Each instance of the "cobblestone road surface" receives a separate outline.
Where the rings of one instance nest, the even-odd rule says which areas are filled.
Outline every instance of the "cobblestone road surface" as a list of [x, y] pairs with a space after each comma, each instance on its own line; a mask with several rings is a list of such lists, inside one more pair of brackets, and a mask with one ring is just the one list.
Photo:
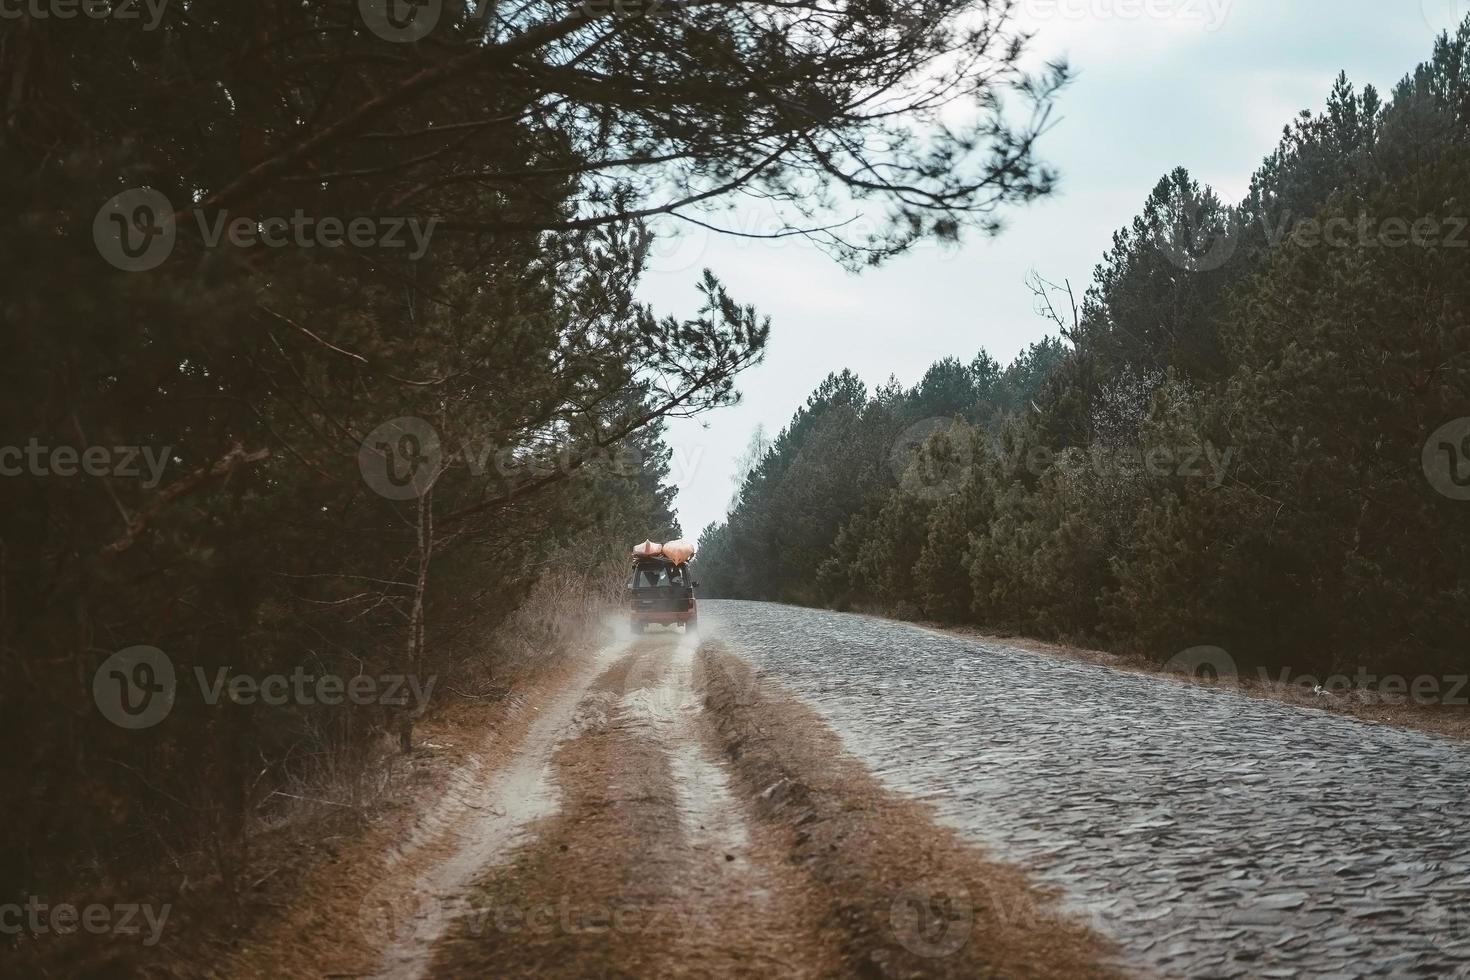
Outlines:
[[1118, 940], [1130, 961], [1145, 972], [1197, 977], [1470, 976], [1470, 750], [1462, 743], [1215, 690], [1046, 657], [877, 619], [758, 603], [710, 600], [701, 604], [706, 633], [719, 637], [811, 703], [889, 786], [932, 800], [942, 818], [1066, 891], [1072, 909]]

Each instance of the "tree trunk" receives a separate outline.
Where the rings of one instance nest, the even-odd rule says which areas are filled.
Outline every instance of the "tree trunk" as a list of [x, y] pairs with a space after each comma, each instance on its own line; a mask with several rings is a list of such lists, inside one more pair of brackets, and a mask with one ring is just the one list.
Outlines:
[[[424, 602], [430, 563], [433, 551], [432, 498], [433, 486], [432, 482], [418, 498], [416, 532], [417, 570], [408, 628], [406, 670], [409, 675], [417, 675], [422, 668], [424, 647]], [[410, 753], [413, 747], [413, 706], [403, 705], [400, 732], [400, 751]]]

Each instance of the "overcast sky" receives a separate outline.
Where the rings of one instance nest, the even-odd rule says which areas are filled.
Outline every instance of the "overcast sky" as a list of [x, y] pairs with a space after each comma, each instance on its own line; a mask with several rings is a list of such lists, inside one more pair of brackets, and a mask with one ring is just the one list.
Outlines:
[[690, 538], [726, 513], [736, 459], [758, 423], [774, 436], [827, 373], [849, 367], [872, 386], [892, 375], [910, 386], [933, 361], [950, 354], [967, 360], [983, 347], [1003, 363], [1047, 332], [1023, 283], [1030, 269], [1084, 290], [1114, 231], [1131, 221], [1160, 177], [1180, 164], [1230, 202], [1240, 199], [1254, 170], [1298, 110], [1320, 111], [1337, 72], [1344, 70], [1359, 89], [1370, 82], [1384, 92], [1431, 54], [1434, 36], [1470, 15], [1470, 0], [1022, 0], [1023, 22], [1037, 31], [1035, 57], [1066, 55], [1078, 77], [1062, 95], [1058, 123], [1041, 145], [1041, 157], [1061, 171], [1060, 190], [1044, 202], [1008, 212], [1006, 229], [995, 239], [972, 238], [958, 249], [925, 248], [854, 276], [802, 240], [762, 241], [696, 233], [663, 243], [640, 292], [661, 311], [690, 315], [697, 305], [696, 281], [706, 265], [722, 279], [736, 299], [772, 316], [773, 328], [764, 363], [741, 376], [742, 404], [670, 425], [679, 519]]

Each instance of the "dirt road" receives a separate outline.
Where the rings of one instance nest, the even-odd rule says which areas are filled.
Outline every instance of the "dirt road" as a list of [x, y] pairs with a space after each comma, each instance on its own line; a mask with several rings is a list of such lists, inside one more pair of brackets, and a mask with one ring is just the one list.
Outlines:
[[333, 942], [297, 942], [284, 960], [266, 942], [222, 965], [219, 976], [371, 976], [401, 980], [438, 977], [996, 976], [1097, 977], [1117, 975], [1107, 941], [1057, 912], [1053, 896], [935, 822], [929, 808], [883, 788], [817, 716], [715, 639], [668, 633], [635, 638], [596, 653], [546, 696], [530, 701], [518, 735], [457, 771], [450, 793], [425, 802], [415, 827], [371, 873], [370, 888], [325, 882], [305, 927], [333, 937]]

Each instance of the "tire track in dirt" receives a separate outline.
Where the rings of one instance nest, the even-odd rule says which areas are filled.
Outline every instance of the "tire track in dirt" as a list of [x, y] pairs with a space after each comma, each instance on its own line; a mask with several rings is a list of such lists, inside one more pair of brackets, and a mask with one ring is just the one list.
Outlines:
[[734, 796], [723, 768], [701, 743], [698, 720], [702, 704], [690, 685], [696, 639], [659, 637], [645, 642], [591, 685], [578, 711], [581, 733], [558, 748], [555, 766], [565, 805], [541, 825], [537, 840], [520, 849], [512, 866], [493, 870], [478, 883], [471, 913], [461, 918], [433, 964], [435, 976], [560, 977], [635, 977], [827, 975], [831, 964], [813, 937], [817, 926], [800, 877], [783, 866], [779, 855], [752, 838], [745, 805]]
[[482, 761], [457, 774], [454, 788], [431, 809], [413, 836], [394, 853], [382, 878], [362, 904], [359, 926], [384, 952], [374, 977], [384, 980], [417, 980], [427, 975], [434, 947], [454, 921], [469, 911], [464, 899], [472, 882], [485, 867], [504, 857], [522, 838], [530, 824], [557, 810], [556, 790], [549, 776], [550, 762], [560, 739], [575, 729], [583, 695], [600, 668], [617, 659], [623, 648], [617, 646], [601, 649], [575, 678], [543, 704], [530, 706], [538, 715], [505, 764], [489, 772]]
[[675, 808], [684, 844], [679, 900], [685, 904], [691, 926], [670, 951], [660, 975], [762, 975], [809, 976], [827, 974], [835, 964], [836, 944], [821, 935], [821, 912], [810, 885], [787, 865], [785, 854], [756, 829], [752, 804], [740, 796], [711, 737], [702, 693], [695, 685], [696, 637], [684, 637], [673, 651], [648, 715], [669, 759], [675, 793]]

